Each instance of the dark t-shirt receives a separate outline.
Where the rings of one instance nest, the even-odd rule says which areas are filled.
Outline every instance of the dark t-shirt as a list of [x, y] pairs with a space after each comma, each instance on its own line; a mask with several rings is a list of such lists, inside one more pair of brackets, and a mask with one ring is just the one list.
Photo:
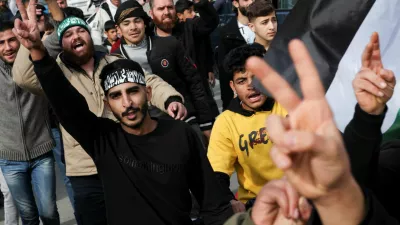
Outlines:
[[229, 199], [224, 195], [214, 174], [201, 143], [197, 136], [190, 126], [181, 121], [169, 120], [159, 120], [156, 129], [148, 134], [141, 136], [135, 136], [124, 131], [120, 124], [108, 119], [98, 117], [90, 111], [84, 98], [67, 80], [53, 58], [47, 55], [42, 60], [34, 62], [34, 70], [48, 99], [60, 122], [69, 134], [76, 139], [86, 152], [93, 158], [104, 187], [108, 223], [114, 225], [128, 224], [153, 225], [163, 224], [180, 225], [192, 224], [189, 214], [191, 207], [191, 201], [189, 190], [193, 193], [199, 203], [205, 224], [222, 224], [233, 214]]

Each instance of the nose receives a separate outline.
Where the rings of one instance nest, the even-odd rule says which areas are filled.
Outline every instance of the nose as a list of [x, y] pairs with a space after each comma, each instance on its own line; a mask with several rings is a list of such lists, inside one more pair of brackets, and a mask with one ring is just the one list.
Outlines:
[[252, 82], [253, 79], [249, 78], [248, 80], [247, 78], [247, 86], [249, 90], [255, 89], [254, 88]]
[[124, 108], [128, 108], [128, 107], [132, 106], [132, 102], [128, 95], [125, 93], [123, 94], [122, 95], [122, 102], [123, 100], [122, 104]]
[[10, 43], [6, 41], [5, 44], [5, 50], [9, 50], [8, 51], [13, 49]]

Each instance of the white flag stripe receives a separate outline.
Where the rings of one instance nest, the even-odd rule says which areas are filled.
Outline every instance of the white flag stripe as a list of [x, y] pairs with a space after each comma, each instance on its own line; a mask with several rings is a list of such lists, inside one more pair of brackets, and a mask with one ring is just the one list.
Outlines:
[[394, 71], [398, 84], [395, 89], [393, 97], [388, 103], [389, 110], [388, 111], [382, 129], [383, 132], [390, 128], [396, 118], [397, 112], [400, 107], [400, 45], [400, 0], [377, 0], [374, 4], [367, 16], [360, 27], [346, 52], [339, 64], [339, 68], [331, 85], [327, 92], [326, 96], [331, 107], [334, 113], [336, 122], [340, 130], [344, 131], [345, 126], [349, 123], [353, 116], [356, 100], [352, 86], [352, 81], [359, 70], [361, 66], [361, 55], [366, 45], [369, 41], [371, 35], [374, 31], [379, 32], [381, 52], [385, 68], [389, 69]]

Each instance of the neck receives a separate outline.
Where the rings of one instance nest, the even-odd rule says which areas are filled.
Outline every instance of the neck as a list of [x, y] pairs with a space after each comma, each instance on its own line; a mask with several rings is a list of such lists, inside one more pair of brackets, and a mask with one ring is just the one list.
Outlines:
[[91, 77], [93, 76], [94, 66], [94, 57], [90, 57], [92, 58], [86, 63], [81, 65], [80, 67], [84, 70], [85, 70], [87, 74]]
[[158, 122], [155, 120], [151, 119], [149, 113], [147, 113], [141, 125], [137, 128], [133, 128], [126, 126], [121, 123], [121, 125], [124, 131], [130, 134], [138, 136], [142, 136], [147, 134], [155, 130], [157, 126]]
[[124, 38], [125, 43], [128, 45], [135, 45], [136, 46], [141, 44], [146, 38], [146, 36], [138, 42], [136, 43], [131, 42]]
[[168, 30], [169, 31], [164, 31], [160, 29], [157, 27], [156, 28], [156, 34], [161, 37], [165, 37], [173, 35], [172, 34], [172, 29]]
[[262, 47], [263, 45], [265, 49], [268, 50], [270, 45], [270, 41], [266, 40], [261, 38], [256, 35], [255, 42], [262, 45]]
[[111, 40], [113, 39], [108, 39], [108, 41], [109, 41], [112, 46], [116, 41]]
[[240, 13], [240, 12], [239, 10], [237, 18], [238, 22], [244, 25], [248, 25], [249, 22], [248, 17], [245, 16]]
[[241, 106], [244, 110], [253, 112], [257, 111], [259, 111], [248, 106], [241, 101], [240, 104]]

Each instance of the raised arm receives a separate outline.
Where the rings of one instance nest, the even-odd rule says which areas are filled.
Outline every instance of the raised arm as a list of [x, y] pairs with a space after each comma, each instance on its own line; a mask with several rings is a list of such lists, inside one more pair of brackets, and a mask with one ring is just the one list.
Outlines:
[[215, 9], [212, 4], [206, 0], [195, 0], [195, 5], [194, 3], [195, 10], [199, 13], [200, 17], [190, 22], [194, 22], [194, 33], [195, 37], [200, 36], [206, 36], [208, 37], [217, 27], [219, 23], [219, 17]]
[[[85, 99], [70, 83], [65, 77], [55, 60], [48, 55], [42, 43], [37, 25], [35, 11], [34, 7], [28, 7], [29, 11], [28, 14], [22, 4], [21, 0], [17, 0], [17, 4], [20, 10], [23, 21], [17, 19], [13, 30], [22, 45], [29, 49], [35, 72], [42, 87], [53, 109], [57, 115], [60, 122], [67, 131], [78, 141], [91, 157], [95, 159], [99, 155], [95, 152], [94, 145], [94, 139], [100, 136], [100, 127], [112, 123], [105, 119], [97, 118], [89, 109]], [[35, 0], [30, 0], [30, 6], [35, 6]], [[103, 119], [104, 123], [101, 122]]]

